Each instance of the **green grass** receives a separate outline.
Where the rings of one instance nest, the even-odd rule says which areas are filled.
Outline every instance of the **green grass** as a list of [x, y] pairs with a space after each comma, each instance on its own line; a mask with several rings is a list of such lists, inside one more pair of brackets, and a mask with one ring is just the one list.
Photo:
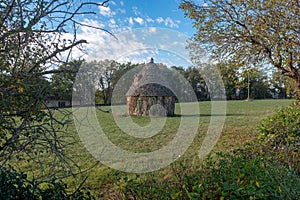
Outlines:
[[[264, 118], [273, 114], [276, 109], [291, 104], [292, 100], [256, 100], [251, 102], [243, 101], [228, 101], [227, 105], [226, 120], [220, 137], [212, 152], [229, 152], [255, 139], [257, 131], [256, 128], [259, 122]], [[84, 171], [87, 170], [86, 172], [76, 177], [70, 177], [67, 182], [72, 186], [76, 187], [83, 177], [88, 176], [85, 186], [89, 188], [99, 197], [106, 197], [113, 196], [114, 188], [122, 187], [122, 182], [119, 177], [126, 176], [134, 176], [134, 174], [129, 174], [117, 171], [97, 162], [89, 152], [85, 148], [82, 144], [77, 134], [74, 124], [70, 124], [67, 128], [68, 134], [74, 136], [77, 142], [68, 147], [67, 152], [74, 160], [77, 165]], [[132, 152], [150, 152], [159, 149], [170, 142], [174, 137], [178, 128], [181, 118], [179, 114], [180, 109], [177, 105], [175, 113], [176, 117], [168, 117], [162, 131], [150, 138], [137, 138], [130, 136], [125, 133], [117, 126], [111, 113], [97, 112], [97, 117], [102, 128], [108, 137], [115, 145]], [[211, 102], [199, 102], [200, 114], [200, 119], [198, 131], [191, 145], [185, 153], [174, 163], [163, 169], [141, 176], [151, 176], [163, 179], [174, 176], [174, 167], [185, 164], [186, 168], [198, 166], [201, 161], [198, 157], [198, 152], [208, 128], [211, 117], [218, 117], [211, 115]], [[147, 126], [150, 122], [150, 117], [132, 117], [133, 122], [141, 126]], [[181, 116], [192, 120], [193, 116]], [[127, 117], [129, 116], [121, 115], [118, 117]], [[23, 163], [25, 168], [27, 164]], [[108, 107], [103, 109], [110, 109]]]

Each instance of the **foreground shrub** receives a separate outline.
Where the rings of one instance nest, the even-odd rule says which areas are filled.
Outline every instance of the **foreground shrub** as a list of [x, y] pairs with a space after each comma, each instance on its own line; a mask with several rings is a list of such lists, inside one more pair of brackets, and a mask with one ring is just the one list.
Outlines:
[[219, 154], [216, 162], [209, 158], [201, 169], [195, 170], [191, 172], [190, 170], [178, 169], [176, 173], [177, 180], [158, 180], [152, 177], [145, 182], [138, 180], [128, 180], [126, 188], [124, 190], [125, 196], [129, 198], [142, 199], [227, 199], [297, 199], [300, 195], [298, 188], [300, 188], [300, 180], [294, 172], [289, 170], [285, 167], [272, 160], [267, 160], [262, 156], [253, 157], [242, 155], [235, 156], [227, 154]]
[[6, 200], [19, 199], [25, 200], [43, 199], [63, 200], [74, 199], [94, 199], [88, 190], [83, 188], [79, 188], [70, 195], [67, 190], [67, 185], [60, 181], [56, 181], [44, 183], [42, 187], [38, 187], [33, 181], [28, 180], [27, 175], [23, 173], [19, 173], [15, 171], [6, 169], [1, 169], [0, 176], [0, 199]]
[[293, 105], [279, 110], [272, 116], [261, 121], [262, 122], [258, 125], [259, 137], [261, 144], [265, 153], [271, 154], [276, 159], [286, 164], [291, 168], [299, 172], [300, 171], [299, 167], [300, 157], [299, 159], [300, 139], [300, 106]]

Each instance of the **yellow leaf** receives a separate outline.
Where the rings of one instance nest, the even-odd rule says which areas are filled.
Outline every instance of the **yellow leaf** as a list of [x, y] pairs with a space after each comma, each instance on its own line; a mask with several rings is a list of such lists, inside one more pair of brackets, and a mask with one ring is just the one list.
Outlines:
[[23, 88], [21, 87], [19, 87], [18, 90], [19, 92], [23, 92]]
[[282, 192], [282, 190], [280, 186], [278, 186], [278, 190], [281, 194]]
[[260, 185], [258, 181], [256, 181], [255, 184], [259, 189]]

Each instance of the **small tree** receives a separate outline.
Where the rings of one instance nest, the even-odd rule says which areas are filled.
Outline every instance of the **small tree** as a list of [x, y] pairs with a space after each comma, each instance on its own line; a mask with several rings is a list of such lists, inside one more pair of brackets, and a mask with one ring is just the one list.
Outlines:
[[193, 38], [193, 42], [202, 45], [216, 57], [225, 60], [230, 61], [238, 66], [243, 66], [256, 60], [254, 62], [269, 64], [281, 71], [281, 73], [291, 78], [296, 82], [297, 99], [300, 103], [300, 45], [299, 41], [300, 35], [300, 4], [298, 0], [284, 0], [280, 1], [274, 0], [264, 0], [260, 1], [244, 0], [209, 0], [199, 6], [191, 1], [183, 1], [179, 8], [184, 9], [185, 15], [194, 20], [194, 27], [198, 30]]
[[[60, 73], [67, 71], [71, 52], [74, 47], [79, 47], [88, 41], [76, 38], [76, 32], [79, 26], [85, 25], [77, 20], [77, 16], [81, 16], [87, 14], [94, 14], [90, 11], [86, 11], [85, 7], [96, 6], [104, 6], [108, 1], [99, 4], [87, 1], [74, 2], [53, 0], [49, 1], [39, 0], [33, 0], [29, 1], [23, 0], [18, 1], [12, 0], [3, 0], [0, 4], [0, 97], [0, 170], [12, 166], [22, 171], [16, 163], [20, 161], [26, 162], [30, 165], [37, 164], [40, 173], [34, 174], [33, 178], [40, 183], [52, 179], [65, 177], [72, 174], [71, 168], [77, 164], [69, 157], [65, 155], [65, 150], [70, 140], [69, 134], [64, 134], [64, 127], [68, 121], [68, 112], [65, 110], [56, 111], [47, 109], [46, 104], [49, 93], [49, 87], [50, 83], [47, 80], [51, 74]], [[55, 67], [65, 65], [65, 69]]]

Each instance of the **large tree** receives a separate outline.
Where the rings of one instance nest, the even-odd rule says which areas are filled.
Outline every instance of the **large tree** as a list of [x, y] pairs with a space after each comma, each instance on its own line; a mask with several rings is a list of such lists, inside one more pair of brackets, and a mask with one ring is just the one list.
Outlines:
[[[59, 115], [55, 111], [46, 108], [46, 104], [49, 93], [49, 83], [46, 79], [50, 77], [52, 73], [61, 73], [67, 71], [69, 66], [68, 62], [73, 48], [78, 47], [87, 42], [86, 40], [77, 38], [78, 27], [84, 25], [79, 19], [84, 15], [93, 14], [90, 10], [84, 9], [95, 5], [95, 11], [100, 6], [104, 6], [108, 1], [99, 4], [94, 2], [82, 1], [73, 3], [68, 1], [52, 0], [48, 1], [42, 0], [2, 0], [0, 3], [0, 170], [11, 167], [21, 170], [18, 159], [29, 165], [37, 164], [40, 173], [36, 173], [32, 174], [32, 178], [39, 183], [48, 180], [47, 177], [52, 179], [67, 176], [72, 174], [68, 169], [76, 164], [70, 157], [66, 156], [65, 151], [67, 144], [71, 141], [68, 134], [63, 134], [64, 129], [63, 126], [68, 122], [64, 111]], [[64, 69], [57, 69], [56, 66], [63, 66], [67, 67]]]
[[70, 62], [69, 62], [67, 68], [65, 64], [59, 66], [57, 69], [60, 73], [56, 73], [52, 75], [51, 80], [50, 96], [59, 99], [67, 100], [71, 101], [72, 98], [73, 86], [75, 82], [77, 73], [84, 62], [85, 61], [80, 59], [78, 60], [74, 60]]
[[297, 98], [299, 103], [300, 97], [300, 8], [300, 4], [299, 0], [260, 0], [256, 1], [252, 0], [208, 0], [203, 3], [197, 4], [191, 1], [183, 1], [179, 8], [184, 10], [186, 16], [192, 19], [197, 32], [193, 38], [193, 42], [201, 45], [205, 48], [217, 58], [230, 61], [235, 64], [241, 66], [249, 65], [254, 62], [269, 64], [281, 71], [282, 74], [291, 78], [296, 82]]

